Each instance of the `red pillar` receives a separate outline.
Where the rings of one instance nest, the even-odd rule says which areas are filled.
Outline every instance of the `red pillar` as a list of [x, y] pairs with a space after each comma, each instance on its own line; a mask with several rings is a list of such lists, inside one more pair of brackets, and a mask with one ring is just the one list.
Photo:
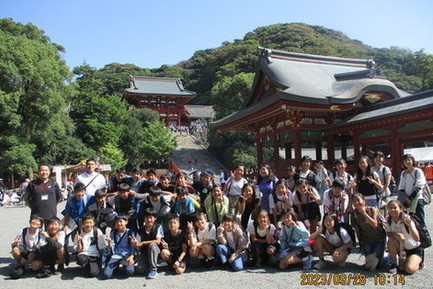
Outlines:
[[341, 143], [341, 155], [344, 160], [347, 160], [347, 142], [344, 138]]
[[279, 159], [279, 144], [278, 135], [273, 135], [273, 159], [276, 161], [280, 160]]
[[263, 148], [262, 139], [260, 137], [256, 137], [256, 148], [257, 158], [258, 166], [260, 166], [263, 162]]
[[354, 151], [354, 157], [356, 162], [360, 157], [361, 153], [360, 155], [360, 144], [357, 137], [357, 135], [356, 133], [353, 137]]
[[301, 160], [302, 156], [302, 150], [301, 141], [302, 143], [301, 136], [301, 131], [300, 129], [296, 129], [295, 131], [294, 129], [294, 142], [295, 156], [295, 160], [299, 162]]
[[395, 178], [398, 178], [401, 172], [402, 168], [402, 158], [404, 150], [403, 146], [397, 132], [397, 129], [393, 129], [391, 135], [390, 143], [391, 149], [392, 172], [392, 173]]
[[286, 143], [285, 146], [285, 150], [286, 160], [288, 160], [292, 159], [292, 154], [291, 152], [292, 148], [291, 143]]
[[329, 135], [326, 137], [327, 145], [327, 155], [328, 163], [333, 164], [335, 159], [335, 151], [334, 153], [335, 145], [334, 137], [333, 135]]
[[320, 141], [316, 143], [316, 160], [322, 160], [322, 144]]

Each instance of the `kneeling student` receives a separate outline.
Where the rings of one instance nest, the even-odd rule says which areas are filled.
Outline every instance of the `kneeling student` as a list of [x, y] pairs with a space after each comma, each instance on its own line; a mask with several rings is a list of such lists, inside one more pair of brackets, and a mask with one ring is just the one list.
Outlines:
[[225, 215], [222, 220], [221, 224], [217, 230], [217, 238], [218, 244], [216, 248], [216, 252], [219, 259], [222, 264], [229, 263], [234, 271], [239, 271], [244, 269], [244, 263], [246, 258], [245, 254], [248, 244], [247, 236], [240, 226], [236, 222], [234, 215]]
[[40, 216], [35, 215], [30, 218], [28, 227], [22, 229], [20, 233], [16, 237], [12, 245], [12, 255], [17, 265], [17, 267], [12, 271], [10, 275], [12, 279], [17, 279], [23, 276], [25, 272], [25, 266], [24, 261], [28, 260], [32, 271], [37, 271], [41, 268], [35, 262], [39, 257], [38, 249], [41, 247], [41, 236], [43, 220]]
[[164, 237], [161, 241], [161, 245], [162, 249], [161, 253], [161, 257], [171, 265], [177, 274], [182, 274], [186, 269], [185, 257], [187, 250], [187, 243], [185, 235], [183, 231], [179, 229], [180, 225], [180, 221], [178, 215], [171, 215], [168, 219], [168, 230], [164, 232]]
[[196, 258], [205, 259], [205, 263], [210, 267], [214, 267], [215, 260], [216, 232], [216, 228], [214, 224], [207, 221], [206, 214], [202, 213], [198, 213], [195, 218], [194, 225], [188, 233], [188, 244], [190, 248], [189, 252], [190, 256]]
[[37, 266], [46, 266], [42, 270], [36, 277], [41, 278], [49, 277], [53, 274], [55, 274], [55, 264], [58, 263], [57, 271], [62, 272], [64, 271], [65, 254], [68, 254], [64, 247], [65, 243], [65, 237], [66, 235], [61, 226], [61, 222], [56, 216], [48, 221], [47, 227], [47, 231], [40, 234], [45, 238], [45, 244], [40, 247], [40, 251], [41, 263]]
[[111, 230], [110, 237], [106, 239], [108, 243], [108, 247], [113, 251], [107, 263], [103, 272], [104, 278], [111, 278], [115, 269], [119, 267], [121, 263], [122, 264], [128, 276], [134, 275], [134, 270], [135, 256], [136, 252], [134, 246], [136, 242], [135, 235], [132, 230], [127, 228], [128, 221], [128, 217], [124, 215], [118, 215], [115, 220], [115, 229]]
[[309, 239], [310, 235], [308, 230], [302, 222], [298, 220], [297, 214], [292, 210], [285, 212], [282, 216], [282, 226], [279, 241], [281, 246], [279, 268], [282, 270], [287, 269], [291, 265], [299, 263], [302, 263], [303, 269], [311, 269], [312, 259], [311, 252], [311, 248], [309, 244]]
[[162, 226], [156, 223], [157, 214], [153, 208], [147, 208], [144, 213], [144, 226], [142, 226], [138, 232], [136, 240], [134, 240], [135, 248], [141, 252], [138, 259], [138, 270], [140, 274], [148, 270], [147, 278], [150, 279], [156, 278], [158, 274], [157, 267], [158, 257], [160, 253], [160, 246], [161, 240], [164, 236], [164, 233], [162, 229]]
[[105, 249], [107, 245], [106, 244], [105, 237], [101, 230], [95, 227], [95, 221], [93, 216], [84, 216], [82, 219], [82, 228], [78, 232], [75, 237], [74, 244], [74, 249], [77, 253], [77, 264], [83, 268], [86, 274], [87, 274], [91, 277], [95, 277], [99, 275], [100, 271], [100, 266], [101, 262], [100, 255], [101, 250]]
[[314, 265], [314, 269], [323, 269], [326, 265], [324, 259], [324, 252], [326, 251], [330, 253], [334, 262], [341, 267], [345, 267], [345, 262], [349, 254], [349, 250], [353, 243], [351, 238], [347, 230], [340, 226], [337, 215], [333, 213], [325, 213], [321, 226], [318, 226], [318, 230], [310, 236], [310, 239], [315, 240], [314, 250], [319, 257], [319, 262]]
[[250, 233], [251, 247], [256, 266], [259, 267], [262, 265], [262, 258], [266, 264], [272, 264], [274, 260], [273, 256], [274, 256], [277, 250], [277, 241], [274, 236], [276, 229], [274, 225], [270, 221], [269, 215], [267, 211], [263, 210], [258, 213], [257, 222], [251, 221], [248, 225], [247, 231]]
[[[389, 273], [396, 274], [398, 270], [397, 264], [400, 263], [402, 269], [408, 274], [412, 274], [423, 268], [424, 256], [424, 251], [420, 241], [420, 234], [417, 229], [413, 219], [410, 215], [404, 213], [403, 205], [398, 200], [391, 200], [387, 205], [388, 217], [384, 227], [388, 237], [388, 248], [391, 259], [391, 263], [389, 269]], [[406, 254], [406, 258], [402, 257], [404, 251]], [[397, 257], [399, 257], [399, 262], [397, 262]]]

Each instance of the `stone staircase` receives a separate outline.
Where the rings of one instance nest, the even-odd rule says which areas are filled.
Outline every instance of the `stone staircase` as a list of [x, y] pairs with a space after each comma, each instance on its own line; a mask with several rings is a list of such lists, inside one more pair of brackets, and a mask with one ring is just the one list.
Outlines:
[[205, 170], [214, 172], [215, 181], [219, 181], [219, 176], [220, 168], [224, 166], [210, 153], [207, 150], [194, 136], [188, 134], [188, 135], [176, 133], [177, 141], [177, 147], [174, 151], [171, 157], [172, 161], [178, 166], [180, 170], [185, 172], [189, 174], [197, 170], [199, 171], [203, 171]]

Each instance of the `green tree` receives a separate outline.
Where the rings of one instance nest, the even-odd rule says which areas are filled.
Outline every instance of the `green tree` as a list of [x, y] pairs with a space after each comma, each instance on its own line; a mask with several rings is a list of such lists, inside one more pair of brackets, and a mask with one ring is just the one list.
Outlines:
[[74, 103], [71, 113], [72, 114], [77, 126], [77, 133], [88, 146], [97, 151], [107, 143], [112, 143], [116, 148], [119, 145], [126, 127], [125, 121], [127, 118], [127, 105], [123, 99], [117, 95], [110, 95], [106, 97], [102, 97], [94, 94], [85, 95]]
[[214, 106], [216, 113], [218, 119], [240, 109], [245, 103], [250, 92], [254, 78], [254, 73], [240, 73], [230, 77], [224, 77], [219, 81], [215, 84], [211, 91], [211, 94], [214, 100]]
[[16, 144], [10, 145], [8, 149], [3, 150], [0, 156], [0, 163], [2, 164], [0, 167], [0, 172], [3, 174], [15, 174], [21, 177], [25, 176], [29, 171], [35, 170], [37, 165], [35, 159], [33, 156], [36, 146], [32, 144], [20, 144], [18, 138], [13, 141], [10, 137], [9, 141]]
[[127, 164], [127, 160], [125, 159], [123, 151], [110, 142], [106, 142], [98, 151], [100, 156], [104, 161], [104, 163], [112, 165], [111, 166], [112, 171], [114, 171], [125, 166]]
[[124, 133], [121, 146], [125, 154], [128, 158], [128, 166], [133, 167], [137, 167], [144, 160], [141, 154], [143, 144], [149, 141], [144, 134], [144, 130], [149, 123], [159, 121], [159, 116], [158, 112], [148, 109], [139, 109], [135, 110], [129, 110], [128, 113], [127, 124], [128, 124], [127, 128]]
[[[24, 152], [28, 163], [39, 162], [43, 159], [54, 142], [58, 139], [64, 139], [73, 135], [74, 127], [68, 113], [67, 101], [73, 93], [73, 86], [68, 85], [71, 75], [61, 55], [65, 51], [63, 47], [51, 42], [49, 37], [45, 35], [44, 31], [31, 24], [22, 24], [6, 18], [0, 20], [0, 143], [1, 148], [0, 157], [6, 161], [6, 156], [11, 157], [16, 153], [7, 154], [7, 152], [17, 152], [17, 148], [12, 148], [10, 139], [20, 140], [17, 145], [21, 146], [18, 151]], [[62, 155], [62, 152], [56, 152], [56, 155]], [[22, 170], [15, 167], [18, 171], [22, 174]]]
[[141, 133], [140, 138], [147, 140], [139, 147], [139, 151], [141, 156], [140, 161], [149, 160], [160, 160], [164, 159], [168, 157], [172, 154], [173, 150], [177, 145], [175, 136], [162, 122], [158, 121], [154, 121], [149, 123], [145, 129]]

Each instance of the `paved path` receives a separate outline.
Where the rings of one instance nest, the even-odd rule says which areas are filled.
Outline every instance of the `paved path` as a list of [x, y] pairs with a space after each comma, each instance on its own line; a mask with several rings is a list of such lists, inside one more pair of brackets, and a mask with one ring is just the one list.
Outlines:
[[[158, 277], [153, 280], [147, 280], [142, 276], [136, 275], [127, 279], [118, 277], [106, 281], [85, 278], [81, 276], [79, 268], [73, 263], [65, 269], [64, 275], [55, 275], [47, 279], [37, 279], [32, 275], [28, 274], [24, 278], [17, 280], [9, 280], [8, 275], [13, 268], [12, 261], [10, 254], [10, 245], [15, 235], [28, 221], [29, 209], [25, 207], [0, 207], [0, 219], [3, 221], [0, 228], [0, 280], [2, 289], [11, 288], [17, 289], [28, 288], [62, 289], [71, 288], [113, 289], [118, 288], [139, 288], [148, 287], [153, 289], [162, 288], [219, 288], [234, 288], [239, 289], [244, 288], [253, 289], [292, 288], [296, 289], [309, 288], [394, 288], [403, 286], [388, 284], [381, 286], [374, 286], [373, 274], [362, 270], [363, 259], [356, 253], [350, 255], [347, 264], [347, 268], [330, 267], [320, 272], [314, 271], [304, 271], [298, 267], [283, 272], [272, 268], [264, 268], [260, 269], [252, 268], [239, 272], [231, 272], [223, 268], [207, 271], [196, 268], [188, 268], [185, 274], [178, 276], [173, 275], [170, 271], [161, 271]], [[366, 274], [366, 286], [356, 286], [352, 285], [346, 286], [341, 285], [337, 286], [304, 286], [300, 285], [303, 276], [315, 277], [319, 273], [329, 278], [330, 274]], [[426, 268], [411, 276], [406, 276], [406, 285], [402, 288], [432, 288], [433, 258], [433, 249], [431, 248], [426, 251]], [[426, 206], [427, 225], [430, 231], [433, 232], [433, 205]], [[391, 275], [385, 273], [386, 281], [393, 281]], [[60, 203], [58, 209], [63, 209], [64, 203]]]

